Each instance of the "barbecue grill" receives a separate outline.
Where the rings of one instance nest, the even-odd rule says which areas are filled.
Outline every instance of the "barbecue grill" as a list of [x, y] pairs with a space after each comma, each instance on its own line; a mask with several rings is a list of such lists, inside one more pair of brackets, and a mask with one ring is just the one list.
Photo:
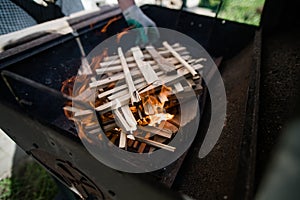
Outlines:
[[[153, 172], [136, 175], [117, 171], [104, 165], [89, 154], [80, 141], [76, 128], [66, 116], [63, 109], [69, 97], [60, 92], [63, 82], [76, 75], [85, 56], [98, 44], [107, 38], [120, 32], [127, 27], [125, 20], [121, 16], [121, 11], [115, 6], [91, 13], [63, 19], [66, 24], [72, 28], [58, 27], [65, 31], [45, 31], [41, 26], [41, 31], [24, 38], [6, 43], [0, 55], [1, 71], [2, 76], [0, 86], [2, 94], [0, 98], [1, 116], [1, 128], [21, 147], [32, 156], [55, 176], [69, 187], [77, 190], [83, 198], [93, 197], [99, 199], [110, 199], [119, 198], [130, 199], [133, 195], [132, 190], [139, 190], [134, 193], [135, 199], [181, 199], [181, 196], [163, 188], [171, 186], [184, 159], [185, 153], [175, 162], [165, 168]], [[158, 26], [179, 31], [189, 36], [201, 44], [215, 60], [216, 64], [220, 65], [221, 59], [225, 60], [234, 56], [244, 48], [254, 38], [256, 27], [190, 13], [151, 5], [142, 6], [143, 11], [156, 22]], [[204, 88], [199, 100], [199, 106], [202, 112], [208, 92], [203, 81]], [[56, 23], [61, 24], [60, 18]], [[105, 32], [100, 31], [105, 27]]]

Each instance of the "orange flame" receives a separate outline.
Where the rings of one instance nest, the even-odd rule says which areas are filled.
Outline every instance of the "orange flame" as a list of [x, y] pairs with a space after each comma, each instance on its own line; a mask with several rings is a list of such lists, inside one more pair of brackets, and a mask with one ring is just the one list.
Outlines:
[[142, 100], [144, 112], [147, 116], [142, 119], [138, 120], [139, 124], [144, 126], [147, 125], [154, 126], [157, 124], [159, 125], [162, 121], [171, 120], [174, 116], [166, 112], [164, 108], [166, 100], [167, 102], [168, 100], [168, 96], [171, 94], [172, 88], [167, 86], [163, 85], [158, 95], [155, 92], [154, 88], [149, 91], [148, 91], [146, 95], [142, 96]]
[[[61, 92], [71, 97], [76, 97], [81, 94], [85, 92], [89, 87], [90, 79], [88, 75], [76, 75], [78, 76], [73, 76], [70, 78], [62, 82]], [[74, 118], [74, 113], [70, 111], [67, 109], [63, 109], [64, 111], [65, 116], [70, 120], [74, 121], [74, 122], [78, 128], [78, 135], [81, 139], [85, 139], [86, 140], [90, 143], [92, 143], [92, 140], [88, 138], [90, 137], [85, 133], [85, 125], [95, 122], [93, 114], [85, 116], [79, 119]], [[94, 73], [98, 67], [100, 67], [100, 63], [107, 55], [107, 53], [108, 49], [105, 49], [102, 54], [93, 58], [90, 65]], [[82, 102], [84, 104], [80, 105], [76, 102], [76, 108], [84, 110], [85, 108], [86, 103]], [[66, 106], [72, 107], [72, 101], [67, 101], [65, 105]], [[99, 102], [102, 104], [104, 102]], [[90, 105], [93, 106], [95, 105]], [[80, 107], [83, 106], [82, 108]]]
[[107, 32], [108, 27], [114, 22], [122, 18], [122, 16], [117, 16], [119, 17], [115, 17], [108, 21], [108, 23], [101, 29], [101, 33], [103, 33]]
[[93, 143], [94, 142], [90, 139], [88, 137], [85, 133], [84, 126], [81, 122], [74, 122], [77, 124], [78, 130], [78, 135], [81, 140], [84, 139], [86, 139], [89, 143]]
[[134, 26], [129, 26], [131, 27], [128, 27], [124, 29], [123, 30], [123, 31], [117, 34], [117, 41], [115, 42], [120, 43], [120, 41], [124, 35], [128, 34], [130, 29], [134, 28]]
[[62, 82], [61, 92], [69, 96], [72, 96], [73, 89], [75, 80], [76, 78], [76, 76], [72, 76], [72, 77]]
[[95, 72], [96, 69], [100, 67], [100, 63], [104, 58], [108, 56], [108, 48], [106, 48], [101, 54], [95, 57], [93, 57], [90, 65], [93, 72]]

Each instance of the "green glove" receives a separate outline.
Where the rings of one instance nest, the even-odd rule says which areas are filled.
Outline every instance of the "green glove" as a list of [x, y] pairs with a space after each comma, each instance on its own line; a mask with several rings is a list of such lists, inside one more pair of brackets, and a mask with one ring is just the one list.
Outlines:
[[136, 41], [136, 44], [140, 44], [145, 45], [149, 43], [154, 43], [159, 39], [160, 35], [155, 23], [142, 12], [140, 8], [135, 5], [134, 5], [124, 10], [123, 14], [129, 26], [133, 26], [137, 28], [138, 32], [138, 37]]

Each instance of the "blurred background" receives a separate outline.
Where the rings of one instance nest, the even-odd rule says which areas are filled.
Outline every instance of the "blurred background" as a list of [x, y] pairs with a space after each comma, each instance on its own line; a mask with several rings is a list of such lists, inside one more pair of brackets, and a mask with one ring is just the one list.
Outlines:
[[[259, 25], [260, 18], [265, 0], [204, 0], [146, 0], [136, 0], [137, 5], [150, 4], [154, 4], [170, 8], [179, 9], [182, 7], [182, 3], [184, 2], [184, 9], [193, 12], [204, 15], [213, 16], [218, 12], [218, 17], [226, 20], [255, 25]], [[112, 4], [117, 4], [117, 0], [95, 0], [99, 5]]]

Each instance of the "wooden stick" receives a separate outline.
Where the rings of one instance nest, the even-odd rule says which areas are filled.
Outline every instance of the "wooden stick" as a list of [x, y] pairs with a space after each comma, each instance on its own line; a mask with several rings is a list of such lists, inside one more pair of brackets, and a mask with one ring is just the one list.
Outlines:
[[[174, 133], [178, 132], [178, 128], [174, 125], [171, 123], [167, 121], [163, 121], [159, 126], [160, 127], [148, 126], [142, 126], [138, 125], [137, 128], [137, 129], [141, 135], [142, 136], [144, 136], [145, 133], [149, 133], [151, 137], [156, 135], [161, 136], [161, 137], [170, 139]], [[106, 132], [110, 131], [118, 126], [115, 122], [115, 121], [110, 124], [102, 127], [104, 131], [105, 132]], [[98, 127], [94, 128], [97, 129]], [[176, 122], [176, 119], [175, 120]]]
[[[115, 82], [122, 81], [125, 77], [124, 73], [119, 73], [117, 74], [116, 74], [104, 79], [96, 81], [97, 82], [91, 82], [89, 85], [90, 88], [93, 89], [91, 88], [96, 88], [100, 86], [104, 87], [105, 86], [113, 82]], [[132, 77], [136, 77], [142, 75], [139, 69], [135, 69], [130, 72]]]
[[187, 81], [190, 87], [193, 88], [197, 85], [196, 84], [192, 79], [187, 79]]
[[91, 110], [84, 110], [69, 106], [65, 106], [63, 109], [70, 112], [74, 113], [74, 117], [80, 117], [88, 115], [93, 114], [93, 111]]
[[132, 132], [132, 131], [131, 127], [127, 124], [127, 122], [124, 117], [123, 117], [121, 113], [118, 109], [114, 109], [113, 111], [113, 115], [114, 114], [117, 125], [124, 131], [128, 132]]
[[[118, 72], [122, 71], [122, 68], [120, 60], [115, 60], [117, 61], [106, 63], [108, 62], [102, 63], [101, 68], [95, 70], [98, 75], [100, 75], [111, 72]], [[166, 61], [174, 65], [181, 63], [175, 58], [173, 57], [169, 58], [166, 58]], [[130, 68], [134, 68], [138, 66], [136, 65], [138, 64], [134, 63], [134, 59], [133, 57], [129, 57], [132, 58], [129, 63], [127, 60], [128, 66]], [[189, 59], [192, 58], [188, 55], [185, 56], [183, 56], [181, 57], [189, 63], [190, 63], [190, 60], [194, 62], [197, 60], [193, 59]], [[154, 67], [156, 65], [156, 61], [153, 60], [145, 61]]]
[[95, 110], [101, 112], [99, 113], [104, 113], [108, 111], [110, 111], [114, 109], [118, 108], [119, 104], [120, 106], [129, 104], [130, 96], [131, 95], [127, 94], [123, 96], [110, 102], [104, 104], [100, 106], [95, 108]]
[[137, 148], [137, 147], [139, 143], [138, 141], [135, 141], [133, 147], [133, 148]]
[[88, 131], [89, 134], [96, 134], [101, 132], [101, 130], [102, 129], [99, 128], [95, 129]]
[[[115, 94], [114, 96], [117, 97], [118, 95], [116, 93], [119, 91], [123, 90], [127, 88], [127, 86], [125, 83], [124, 85], [118, 86], [110, 90], [105, 91], [99, 94], [98, 97], [100, 99], [104, 97], [108, 96], [112, 94]], [[143, 82], [146, 80], [143, 78], [139, 78], [141, 79], [136, 79], [134, 82], [136, 89], [139, 89], [147, 85], [145, 82], [142, 86], [142, 84], [138, 84]], [[164, 80], [164, 76], [161, 76], [165, 73], [161, 71], [156, 72], [156, 73], [160, 79]], [[178, 69], [183, 66], [181, 65], [176, 65], [175, 68]], [[111, 97], [110, 100], [114, 99], [115, 98]], [[122, 92], [123, 95], [126, 92]], [[126, 90], [127, 92], [128, 94], [128, 90]], [[139, 87], [140, 86], [142, 87]]]
[[143, 153], [145, 149], [147, 144], [145, 143], [141, 143], [138, 150], [139, 153]]
[[124, 90], [123, 90], [119, 92], [113, 94], [107, 97], [108, 99], [108, 100], [112, 101], [113, 100], [121, 97], [129, 93], [130, 92], [126, 89]]
[[99, 126], [98, 121], [94, 121], [96, 122], [89, 123], [85, 125], [85, 129], [90, 131], [91, 130], [99, 128]]
[[173, 152], [176, 150], [176, 147], [174, 147], [167, 145], [151, 140], [143, 138], [144, 137], [135, 136], [135, 139], [141, 142], [143, 142], [149, 145], [153, 145], [152, 146], [167, 150]]
[[141, 101], [139, 94], [136, 89], [130, 73], [126, 60], [122, 51], [121, 47], [118, 48], [118, 53], [120, 58], [123, 69], [124, 74], [126, 82], [128, 87], [129, 93], [131, 97], [131, 103], [137, 103]]
[[[122, 96], [129, 93], [129, 90], [125, 87], [127, 86], [125, 85], [121, 86], [120, 86], [123, 90], [120, 91], [120, 92], [111, 91], [113, 92], [107, 92], [106, 94], [110, 95], [108, 94], [111, 93], [109, 94], [113, 94], [107, 97], [109, 100], [113, 100]], [[143, 82], [139, 84], [135, 84], [137, 85], [135, 86], [137, 90], [138, 90], [145, 87], [146, 86], [148, 85], [144, 82]], [[163, 73], [164, 72], [159, 72], [156, 74], [160, 77]], [[98, 96], [99, 99], [99, 97], [103, 97], [102, 93], [101, 95], [100, 93]], [[117, 91], [120, 89], [121, 88], [117, 88]], [[112, 89], [110, 90], [112, 90], [116, 89], [114, 88]], [[144, 77], [142, 80], [144, 81]], [[136, 83], [136, 81], [133, 82]], [[137, 80], [139, 80], [138, 78]], [[126, 86], [124, 87], [122, 86]]]
[[[130, 147], [134, 144], [135, 141], [130, 139], [128, 139], [127, 142], [127, 146]], [[127, 138], [126, 137], [126, 139], [127, 139]]]
[[[160, 143], [163, 143], [168, 139], [160, 136], [156, 135], [153, 137], [153, 140]], [[153, 152], [156, 148], [154, 147], [150, 147], [149, 152], [149, 153]]]
[[62, 108], [64, 109], [64, 110], [75, 113], [80, 111], [82, 110], [75, 107], [70, 106], [66, 106]]
[[[117, 104], [117, 108], [112, 110], [116, 120], [116, 122], [122, 130], [128, 132], [128, 133], [132, 133], [133, 131], [137, 130], [137, 126], [136, 128], [137, 123], [128, 105], [121, 106], [119, 101], [116, 98]], [[122, 112], [122, 114], [119, 110], [120, 107]]]
[[[120, 81], [125, 78], [124, 73], [119, 73], [117, 74], [116, 74], [107, 78], [93, 82], [89, 84], [90, 88], [95, 88], [100, 86], [104, 86], [110, 83]], [[131, 76], [133, 77], [137, 77], [135, 76], [141, 75], [141, 74], [140, 70], [136, 69], [131, 71]], [[158, 70], [160, 68], [156, 65], [152, 67], [154, 70]], [[177, 69], [184, 66], [180, 64], [181, 65], [176, 65], [176, 69]], [[119, 65], [120, 69], [122, 69], [121, 65], [120, 67]]]
[[[172, 45], [170, 45], [174, 48], [182, 47], [181, 46], [181, 44], [179, 43], [175, 43]], [[159, 47], [158, 50], [166, 50], [166, 48], [164, 47]]]
[[[166, 85], [178, 82], [181, 79], [185, 76], [187, 76], [188, 79], [188, 77], [189, 71], [185, 68], [181, 68], [177, 70], [177, 73], [179, 73], [174, 75], [164, 76], [162, 78], [164, 86], [165, 85]], [[195, 70], [202, 68], [202, 65], [198, 64], [199, 65], [194, 65]], [[145, 88], [147, 89], [140, 91], [140, 93], [141, 93], [145, 92], [149, 90], [149, 88]], [[161, 85], [163, 84], [161, 83], [160, 83], [155, 86], [157, 87]]]
[[118, 137], [118, 135], [116, 134], [114, 134], [110, 141], [113, 145]]
[[170, 132], [174, 134], [178, 132], [178, 128], [174, 125], [171, 123], [167, 121], [164, 121], [160, 123], [159, 128], [159, 129], [163, 130], [167, 130], [172, 131]]
[[116, 123], [112, 123], [104, 126], [103, 127], [104, 132], [111, 131], [113, 129], [118, 127]]
[[75, 117], [79, 117], [93, 114], [93, 111], [91, 110], [83, 110], [79, 111], [75, 112], [74, 118]]
[[119, 148], [125, 148], [126, 146], [127, 137], [125, 132], [121, 131], [120, 136], [119, 144]]
[[[125, 94], [127, 95], [121, 96], [117, 99], [115, 99], [110, 102], [104, 104], [94, 109], [97, 111], [101, 113], [104, 113], [112, 110], [117, 108], [117, 102], [118, 100], [121, 106], [126, 105], [129, 103], [130, 96], [128, 95], [130, 94]], [[194, 90], [188, 86], [187, 86], [185, 87], [184, 88], [184, 92], [179, 93], [173, 98], [184, 98], [186, 102], [188, 100], [190, 96], [186, 96], [186, 93], [190, 94], [190, 91]], [[172, 99], [172, 97], [171, 97], [168, 99], [166, 99], [162, 97], [158, 96], [159, 97], [161, 102]], [[144, 92], [145, 92], [148, 90], [146, 89]], [[171, 93], [174, 94], [176, 93]]]
[[[127, 88], [127, 85], [125, 84], [123, 85], [117, 86], [112, 89], [106, 91], [99, 94], [98, 97], [100, 99], [111, 94], [114, 94], [121, 90], [123, 90]], [[134, 81], [135, 86], [137, 84], [143, 83], [146, 80], [143, 78], [141, 78]], [[144, 83], [145, 85], [147, 84], [145, 83]]]
[[[147, 144], [145, 143], [141, 143], [139, 148], [138, 151], [139, 153], [143, 153]], [[149, 139], [150, 135], [148, 132], [145, 137], [145, 139]]]
[[[95, 107], [96, 111], [102, 112], [106, 112], [113, 109], [117, 107], [117, 102], [121, 103], [121, 105], [125, 105], [129, 103], [130, 95], [128, 94], [126, 95], [125, 95], [116, 100], [115, 98], [115, 100], [102, 105], [96, 108]], [[189, 73], [190, 72], [185, 69], [181, 69], [183, 70], [178, 70], [178, 74], [175, 75], [165, 76], [162, 77], [163, 80], [165, 85], [170, 84], [179, 80], [185, 75], [188, 75]], [[140, 94], [148, 91], [153, 88], [149, 88], [149, 87], [140, 92]], [[198, 64], [193, 67], [196, 69], [202, 68], [202, 65]], [[160, 83], [155, 86], [157, 87], [163, 84], [161, 83]]]
[[145, 132], [149, 132], [151, 135], [151, 136], [155, 135], [159, 135], [166, 138], [171, 138], [172, 136], [172, 131], [171, 131], [167, 129], [159, 128], [151, 126], [138, 126], [137, 129]]
[[[89, 84], [90, 88], [95, 88], [99, 86], [105, 85], [110, 83], [119, 81], [125, 78], [125, 77], [124, 73], [120, 73], [116, 74], [105, 79], [99, 80], [95, 82], [93, 82]], [[139, 75], [140, 75], [140, 74], [139, 70], [133, 70], [135, 71], [131, 71], [131, 76], [133, 77]]]
[[130, 49], [132, 50], [133, 56], [138, 67], [142, 73], [145, 78], [146, 82], [149, 84], [151, 84], [155, 82], [159, 81], [159, 79], [155, 72], [152, 68], [151, 65], [146, 62], [142, 61], [144, 60], [144, 56], [142, 52], [139, 47], [134, 47]]
[[178, 72], [175, 70], [175, 66], [172, 63], [168, 62], [165, 58], [160, 55], [153, 46], [147, 46], [146, 49], [150, 54], [155, 61], [156, 61], [158, 65], [167, 75], [171, 74], [175, 74]]
[[182, 58], [169, 44], [165, 41], [164, 43], [163, 41], [163, 45], [172, 53], [172, 55], [178, 59], [190, 72], [193, 76], [198, 76], [198, 74], [192, 66], [191, 66], [183, 59]]
[[180, 82], [178, 82], [174, 84], [175, 89], [177, 93], [184, 91], [184, 89]]
[[167, 138], [159, 136], [160, 135], [155, 135], [154, 137], [154, 141], [161, 143], [164, 143], [167, 139]]
[[133, 130], [134, 130], [138, 129], [136, 127], [137, 123], [128, 105], [124, 105], [126, 106], [122, 106], [121, 109], [123, 113], [124, 117], [125, 115], [125, 120], [126, 120], [129, 126], [133, 128]]
[[[166, 57], [171, 55], [171, 52], [167, 49], [163, 47], [161, 48], [159, 48], [158, 52], [161, 56], [165, 56]], [[102, 63], [113, 61], [117, 61], [118, 60], [118, 56], [108, 56], [110, 57], [106, 57], [102, 60], [105, 62], [102, 62], [100, 66], [102, 66]], [[133, 58], [131, 58], [132, 54], [133, 53], [129, 51], [128, 53], [127, 51], [126, 57], [127, 55], [126, 61], [128, 62], [132, 62], [133, 60]], [[178, 52], [180, 52], [186, 50], [186, 47], [174, 47], [173, 45], [174, 50]], [[145, 57], [145, 59], [147, 59], [151, 58], [151, 55], [146, 53], [144, 53]], [[107, 66], [105, 63], [104, 66]]]

